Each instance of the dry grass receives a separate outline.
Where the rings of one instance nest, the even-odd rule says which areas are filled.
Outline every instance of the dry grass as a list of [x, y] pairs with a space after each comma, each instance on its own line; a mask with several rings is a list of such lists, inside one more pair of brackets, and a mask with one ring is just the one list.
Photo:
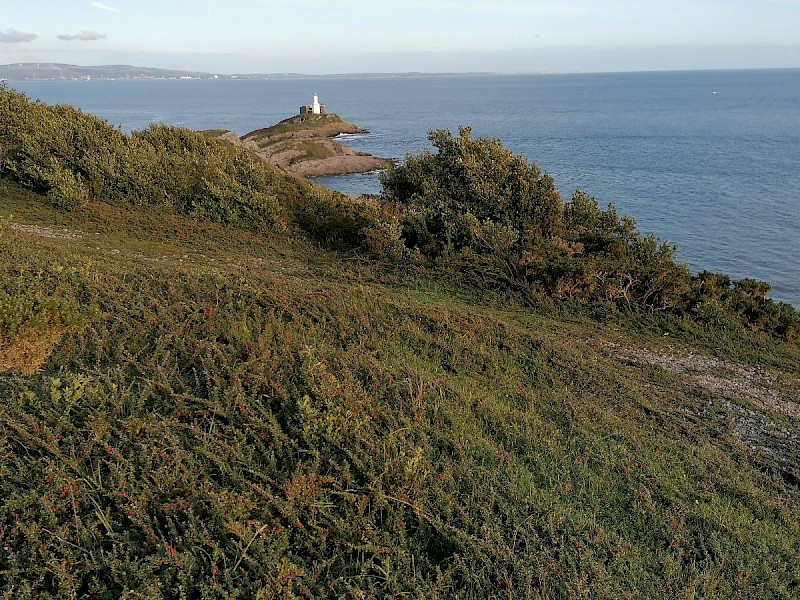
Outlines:
[[27, 376], [31, 376], [39, 372], [51, 353], [67, 330], [61, 327], [52, 327], [47, 329], [29, 329], [18, 334], [13, 341], [5, 340], [0, 334], [0, 371], [11, 371]]

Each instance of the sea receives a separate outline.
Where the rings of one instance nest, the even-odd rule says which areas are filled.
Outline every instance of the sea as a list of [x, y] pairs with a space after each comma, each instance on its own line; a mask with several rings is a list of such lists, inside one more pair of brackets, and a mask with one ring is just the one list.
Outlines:
[[[341, 140], [353, 149], [402, 161], [406, 155], [429, 149], [428, 132], [434, 128], [457, 132], [460, 126], [471, 126], [474, 135], [494, 138], [551, 174], [566, 201], [577, 188], [595, 196], [603, 207], [614, 202], [619, 212], [635, 218], [641, 231], [678, 246], [678, 258], [694, 272], [707, 270], [768, 281], [773, 287], [771, 298], [800, 307], [800, 69], [588, 74], [530, 74], [354, 77], [251, 80], [34, 81], [12, 82], [8, 85], [44, 102], [72, 104], [130, 132], [158, 122], [198, 129], [229, 129], [241, 135], [275, 123], [294, 114], [317, 93], [329, 111], [370, 131]], [[350, 194], [380, 193], [379, 175], [368, 174], [317, 179], [322, 184]]]

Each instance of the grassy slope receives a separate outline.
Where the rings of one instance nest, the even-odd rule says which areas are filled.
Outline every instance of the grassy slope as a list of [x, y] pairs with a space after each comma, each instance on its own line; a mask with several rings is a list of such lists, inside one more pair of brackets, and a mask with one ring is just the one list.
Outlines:
[[328, 131], [339, 129], [342, 124], [351, 125], [344, 122], [338, 115], [332, 114], [328, 115], [319, 115], [297, 116], [291, 117], [269, 127], [256, 130], [247, 134], [242, 138], [245, 140], [251, 140], [260, 143], [265, 139], [276, 135], [294, 132], [307, 131], [319, 131], [321, 136], [335, 135]]
[[[0, 377], [0, 584], [4, 594], [29, 597], [100, 595], [242, 597], [401, 595], [424, 597], [791, 598], [800, 592], [800, 496], [797, 479], [797, 419], [784, 415], [800, 397], [800, 350], [759, 336], [722, 339], [688, 324], [621, 314], [595, 319], [564, 307], [526, 306], [514, 300], [449, 287], [423, 273], [402, 273], [310, 248], [303, 241], [252, 234], [143, 209], [92, 204], [70, 213], [55, 212], [36, 197], [0, 181], [0, 318], [6, 327], [0, 348], [17, 363]], [[52, 340], [50, 357], [25, 355], [33, 340]], [[39, 359], [45, 361], [33, 376], [20, 373]]]

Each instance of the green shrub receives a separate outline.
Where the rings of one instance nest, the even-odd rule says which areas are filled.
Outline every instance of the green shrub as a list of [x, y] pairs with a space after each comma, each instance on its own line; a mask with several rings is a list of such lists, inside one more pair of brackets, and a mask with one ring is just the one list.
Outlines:
[[[512, 288], [522, 282], [540, 296], [602, 305], [611, 309], [660, 311], [692, 316], [703, 322], [743, 326], [791, 341], [800, 336], [800, 315], [791, 306], [777, 304], [767, 298], [769, 285], [752, 280], [736, 282], [702, 274], [693, 278], [687, 267], [676, 260], [676, 247], [651, 235], [641, 235], [632, 217], [620, 216], [612, 203], [603, 211], [594, 197], [577, 189], [568, 203], [563, 202], [550, 177], [533, 164], [507, 150], [495, 139], [472, 139], [470, 128], [461, 128], [458, 138], [443, 130], [431, 131], [428, 137], [436, 150], [407, 157], [403, 165], [396, 166], [381, 176], [384, 202], [405, 207], [399, 217], [403, 232], [393, 237], [436, 264], [442, 273], [483, 289], [499, 285]], [[368, 251], [374, 253], [380, 234], [373, 226]]]
[[[284, 230], [288, 225], [284, 208], [278, 198], [284, 192], [284, 179], [275, 174], [274, 169], [245, 149], [233, 147], [190, 130], [164, 125], [155, 125], [128, 136], [101, 120], [68, 106], [50, 107], [38, 102], [30, 102], [22, 94], [0, 88], [0, 147], [9, 148], [5, 168], [12, 177], [30, 189], [48, 196], [58, 208], [70, 209], [90, 199], [144, 205], [161, 205], [191, 215], [254, 230]], [[294, 198], [308, 193], [309, 185], [304, 188], [292, 185], [290, 195]]]
[[683, 310], [701, 322], [713, 326], [722, 326], [728, 328], [735, 325], [743, 326], [754, 331], [764, 331], [791, 343], [800, 342], [800, 313], [788, 303], [777, 303], [766, 297], [772, 288], [767, 283], [748, 278], [734, 282], [726, 275], [703, 271], [692, 278], [691, 287], [683, 299]]
[[477, 249], [474, 221], [504, 228], [520, 244], [539, 238], [550, 238], [561, 230], [562, 201], [552, 179], [535, 165], [505, 149], [499, 141], [482, 138], [472, 140], [470, 128], [462, 127], [457, 138], [444, 130], [431, 131], [428, 137], [438, 152], [425, 151], [420, 156], [408, 156], [404, 164], [394, 167], [381, 176], [384, 200], [406, 204], [414, 208], [415, 212], [406, 232], [408, 243], [417, 246], [431, 257], [469, 247]]
[[58, 208], [69, 210], [74, 209], [89, 200], [89, 190], [83, 178], [71, 170], [59, 165], [57, 159], [52, 158], [50, 169], [42, 169], [41, 178], [48, 188], [46, 194], [47, 198]]
[[291, 220], [303, 230], [310, 239], [325, 246], [341, 250], [356, 250], [363, 247], [366, 241], [366, 231], [377, 225], [381, 210], [377, 203], [371, 200], [353, 199], [338, 193], [327, 190], [319, 189], [301, 199], [295, 201], [290, 204]]
[[373, 225], [367, 227], [363, 230], [364, 240], [364, 248], [367, 254], [377, 259], [396, 262], [408, 256], [409, 252], [402, 237], [403, 230], [400, 222], [396, 217], [386, 221], [380, 220]]

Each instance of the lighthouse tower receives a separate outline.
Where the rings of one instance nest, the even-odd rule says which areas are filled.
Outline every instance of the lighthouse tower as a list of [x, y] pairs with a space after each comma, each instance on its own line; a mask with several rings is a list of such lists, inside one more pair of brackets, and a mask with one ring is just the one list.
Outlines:
[[315, 115], [323, 115], [327, 114], [325, 105], [320, 103], [317, 93], [313, 95], [313, 103], [310, 105], [305, 105], [300, 107], [300, 116]]

